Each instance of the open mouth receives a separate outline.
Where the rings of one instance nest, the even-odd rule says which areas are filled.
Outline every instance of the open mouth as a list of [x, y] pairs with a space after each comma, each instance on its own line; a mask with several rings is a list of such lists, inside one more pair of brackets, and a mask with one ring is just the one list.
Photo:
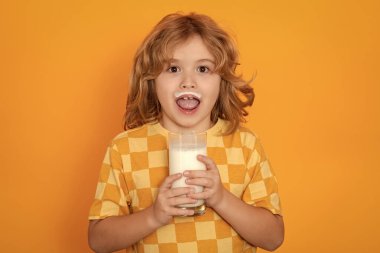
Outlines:
[[196, 109], [199, 105], [201, 101], [201, 99], [200, 101], [201, 96], [199, 93], [191, 92], [175, 92], [176, 102], [180, 109], [190, 112]]

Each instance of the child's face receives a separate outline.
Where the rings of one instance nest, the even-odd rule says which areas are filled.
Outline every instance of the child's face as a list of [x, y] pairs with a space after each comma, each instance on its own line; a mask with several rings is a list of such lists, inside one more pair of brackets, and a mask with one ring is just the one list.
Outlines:
[[212, 123], [210, 119], [211, 112], [218, 97], [219, 93], [221, 79], [220, 75], [214, 72], [215, 67], [213, 55], [209, 51], [203, 42], [200, 36], [196, 35], [185, 42], [175, 47], [171, 61], [155, 80], [156, 90], [161, 107], [163, 116], [160, 123], [168, 130], [174, 132], [185, 132], [192, 131], [201, 132], [210, 128]]

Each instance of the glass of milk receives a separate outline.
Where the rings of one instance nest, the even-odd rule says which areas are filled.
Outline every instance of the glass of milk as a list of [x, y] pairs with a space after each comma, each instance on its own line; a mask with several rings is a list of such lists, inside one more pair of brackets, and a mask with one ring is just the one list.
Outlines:
[[[207, 155], [207, 136], [206, 132], [198, 133], [190, 132], [192, 133], [169, 133], [168, 137], [169, 153], [169, 173], [170, 175], [178, 173], [182, 173], [186, 170], [206, 170], [205, 165], [197, 159], [197, 155]], [[203, 200], [199, 200], [195, 203], [185, 204], [178, 206], [185, 209], [190, 209], [194, 210], [194, 215], [201, 215], [205, 213], [206, 208]], [[180, 187], [188, 187], [185, 181], [186, 177], [182, 177], [175, 181], [172, 186], [173, 188]], [[203, 191], [203, 187], [201, 186], [192, 185], [197, 193]]]

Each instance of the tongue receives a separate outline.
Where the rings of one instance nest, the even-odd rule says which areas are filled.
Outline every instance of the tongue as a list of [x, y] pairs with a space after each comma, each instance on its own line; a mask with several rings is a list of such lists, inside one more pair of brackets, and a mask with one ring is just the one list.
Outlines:
[[199, 101], [195, 99], [178, 99], [177, 102], [178, 106], [183, 109], [188, 110], [192, 110], [196, 108], [199, 104]]

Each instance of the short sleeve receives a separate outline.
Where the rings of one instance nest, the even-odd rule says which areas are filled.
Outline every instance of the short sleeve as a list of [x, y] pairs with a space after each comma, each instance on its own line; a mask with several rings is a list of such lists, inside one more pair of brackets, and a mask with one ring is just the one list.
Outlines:
[[250, 177], [250, 181], [243, 194], [243, 201], [254, 206], [265, 208], [272, 212], [274, 214], [281, 214], [281, 206], [280, 199], [278, 191], [278, 185], [276, 177], [271, 167], [270, 163], [265, 154], [262, 146], [258, 138], [255, 138], [254, 148], [251, 153], [248, 162], [247, 166], [249, 173]]
[[116, 145], [112, 144], [107, 148], [104, 160], [102, 164], [96, 190], [95, 197], [90, 209], [89, 220], [102, 219], [111, 216], [116, 216], [129, 214], [129, 204], [130, 204], [128, 191], [126, 185], [123, 173], [123, 165], [120, 153], [117, 150]]

